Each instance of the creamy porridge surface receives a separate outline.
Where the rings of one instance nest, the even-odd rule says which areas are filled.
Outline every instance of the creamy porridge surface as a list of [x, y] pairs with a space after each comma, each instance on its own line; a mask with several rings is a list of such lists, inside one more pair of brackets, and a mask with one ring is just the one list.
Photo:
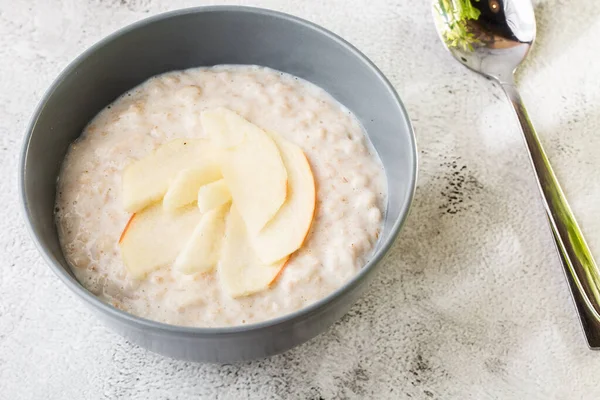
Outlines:
[[[69, 150], [64, 162], [58, 184], [56, 218], [60, 238], [66, 257], [79, 281], [102, 300], [135, 315], [171, 324], [193, 326], [230, 326], [258, 322], [295, 311], [328, 295], [357, 273], [371, 254], [380, 233], [386, 196], [386, 184], [382, 165], [370, 147], [356, 118], [320, 88], [294, 77], [262, 67], [236, 66], [220, 66], [167, 73], [153, 78], [122, 96], [96, 116]], [[270, 289], [247, 297], [232, 299], [221, 290], [214, 274], [177, 275], [169, 266], [159, 269], [140, 281], [129, 276], [121, 258], [118, 240], [130, 216], [123, 208], [120, 196], [122, 171], [132, 161], [143, 157], [164, 143], [176, 138], [205, 137], [199, 118], [201, 110], [226, 106], [260, 127], [278, 133], [301, 147], [309, 160], [314, 175], [317, 190], [315, 214], [310, 232], [303, 246], [292, 256], [279, 277]]]

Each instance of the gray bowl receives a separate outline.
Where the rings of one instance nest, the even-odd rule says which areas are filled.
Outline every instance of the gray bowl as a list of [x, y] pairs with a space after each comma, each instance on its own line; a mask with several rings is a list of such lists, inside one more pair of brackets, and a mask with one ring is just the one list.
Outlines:
[[[381, 260], [394, 241], [407, 215], [415, 187], [416, 175], [416, 150], [414, 134], [406, 111], [394, 89], [378, 69], [356, 49], [339, 37], [309, 22], [277, 12], [243, 7], [206, 7], [175, 11], [147, 19], [118, 31], [83, 53], [64, 70], [48, 90], [35, 112], [26, 133], [20, 169], [21, 194], [26, 221], [33, 239], [44, 258], [59, 278], [95, 311], [104, 322], [131, 341], [155, 352], [181, 359], [214, 362], [230, 362], [264, 357], [287, 350], [320, 334], [346, 313], [366, 287]], [[159, 323], [134, 316], [105, 304], [81, 286], [74, 277], [61, 251], [53, 214], [57, 175], [69, 144], [78, 137], [87, 123], [102, 109], [123, 93], [152, 76], [168, 71], [217, 64], [255, 64], [269, 67], [301, 77], [325, 89], [357, 116], [364, 126], [385, 167], [389, 192], [385, 223], [375, 255], [349, 283], [327, 297], [297, 312], [257, 324], [224, 328], [190, 328]]]

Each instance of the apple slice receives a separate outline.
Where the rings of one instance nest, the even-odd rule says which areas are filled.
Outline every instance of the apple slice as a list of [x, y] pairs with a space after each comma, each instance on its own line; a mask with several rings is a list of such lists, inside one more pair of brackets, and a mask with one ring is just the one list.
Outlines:
[[300, 147], [276, 134], [269, 133], [278, 147], [288, 174], [287, 198], [285, 202], [274, 217], [259, 233], [249, 235], [251, 242], [260, 260], [266, 263], [272, 263], [292, 253], [301, 247], [309, 231], [313, 219], [316, 199], [315, 184], [311, 168], [304, 153]]
[[120, 236], [118, 243], [120, 244], [123, 242], [125, 235], [128, 231], [132, 223], [136, 216], [136, 213], [133, 213], [130, 217], [125, 226]]
[[174, 269], [184, 274], [190, 274], [202, 272], [208, 272], [214, 269], [219, 259], [222, 239], [225, 231], [225, 219], [229, 206], [222, 205], [221, 207], [212, 209], [203, 214], [199, 223], [174, 262]]
[[179, 208], [190, 204], [196, 202], [198, 195], [198, 190], [203, 186], [220, 179], [222, 176], [218, 163], [211, 164], [207, 164], [200, 168], [192, 168], [179, 171], [170, 185], [163, 199], [163, 205], [166, 211], [172, 212]]
[[218, 149], [207, 139], [176, 139], [161, 146], [149, 155], [132, 163], [124, 170], [122, 178], [122, 198], [125, 210], [134, 213], [153, 203], [158, 201], [165, 195], [171, 182], [181, 170], [191, 168], [202, 168], [208, 165], [214, 165], [218, 163]]
[[199, 210], [204, 213], [230, 202], [232, 198], [228, 187], [225, 181], [223, 179], [201, 186], [197, 193], [197, 202]]
[[[246, 134], [245, 129], [255, 130], [259, 128], [252, 124], [248, 125], [249, 123], [244, 119], [234, 112], [225, 108], [222, 107], [203, 111], [200, 116], [201, 124], [206, 135], [214, 140], [217, 145], [222, 148], [229, 148], [237, 146], [243, 142]], [[247, 124], [240, 124], [240, 118]]]
[[218, 265], [219, 280], [225, 292], [234, 298], [245, 296], [265, 290], [278, 276], [287, 261], [288, 257], [269, 264], [261, 262], [256, 255], [250, 243], [246, 226], [234, 203], [227, 219], [220, 261]]
[[235, 113], [224, 108], [204, 112], [202, 118], [204, 131], [216, 142], [228, 150], [223, 151], [221, 171], [238, 209], [250, 233], [257, 233], [270, 221], [280, 208], [286, 199], [287, 173], [277, 146], [266, 132]]
[[161, 204], [155, 204], [134, 215], [127, 224], [119, 242], [125, 266], [133, 278], [142, 279], [149, 273], [173, 262], [177, 257], [200, 221], [201, 214], [197, 207], [187, 207], [179, 210], [173, 214], [164, 212]]

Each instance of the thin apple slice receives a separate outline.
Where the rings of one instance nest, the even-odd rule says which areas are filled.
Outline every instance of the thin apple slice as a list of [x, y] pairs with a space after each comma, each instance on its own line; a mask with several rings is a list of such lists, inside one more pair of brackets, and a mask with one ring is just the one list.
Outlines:
[[175, 214], [166, 213], [160, 204], [155, 204], [134, 215], [127, 224], [119, 242], [122, 256], [125, 266], [133, 278], [142, 279], [149, 273], [173, 262], [177, 257], [200, 221], [201, 214], [197, 207], [188, 207], [178, 210]]
[[240, 144], [244, 141], [247, 129], [253, 130], [260, 129], [254, 125], [240, 124], [239, 119], [242, 119], [245, 123], [247, 121], [234, 112], [225, 108], [222, 107], [203, 111], [200, 116], [201, 124], [206, 135], [214, 140], [217, 145], [222, 148], [229, 148], [234, 147]]
[[266, 263], [272, 263], [289, 255], [301, 247], [309, 231], [313, 219], [316, 199], [315, 184], [311, 168], [305, 155], [300, 147], [276, 134], [269, 132], [278, 147], [288, 174], [287, 198], [285, 202], [274, 217], [260, 232], [250, 235], [251, 242], [260, 260]]
[[208, 272], [212, 271], [216, 266], [219, 260], [221, 245], [225, 229], [225, 218], [229, 207], [223, 204], [221, 207], [212, 209], [203, 214], [199, 223], [174, 262], [174, 269], [184, 274], [188, 274]]
[[136, 213], [133, 213], [130, 217], [125, 226], [120, 236], [118, 243], [121, 244], [123, 241], [125, 237], [125, 235], [132, 223], [136, 216]]
[[207, 164], [199, 168], [192, 168], [181, 170], [175, 177], [169, 187], [163, 199], [163, 205], [166, 211], [173, 212], [179, 208], [188, 205], [197, 201], [198, 195], [198, 190], [203, 186], [218, 180], [223, 177], [218, 163], [211, 164]]
[[201, 186], [197, 193], [197, 202], [199, 210], [204, 213], [228, 203], [233, 199], [225, 181], [223, 179]]
[[288, 257], [271, 264], [265, 264], [258, 259], [250, 243], [246, 226], [234, 203], [227, 219], [224, 238], [218, 270], [219, 277], [222, 287], [226, 293], [235, 298], [250, 295], [267, 289], [278, 276], [287, 261]]
[[205, 111], [202, 118], [204, 131], [216, 142], [227, 149], [223, 153], [221, 168], [223, 176], [231, 193], [234, 201], [250, 233], [257, 233], [270, 221], [280, 208], [286, 199], [287, 173], [277, 146], [266, 132], [235, 113], [224, 108], [220, 108], [215, 110]]
[[259, 232], [276, 214], [285, 201], [287, 184], [287, 172], [273, 142], [269, 142], [261, 140], [249, 140], [234, 149], [224, 153], [221, 171], [233, 198], [249, 231], [253, 233]]
[[161, 199], [166, 193], [171, 182], [181, 170], [191, 168], [202, 168], [207, 165], [215, 165], [219, 160], [219, 150], [207, 139], [176, 139], [161, 146], [144, 158], [135, 161], [125, 168], [122, 178], [122, 198], [125, 210], [134, 213]]

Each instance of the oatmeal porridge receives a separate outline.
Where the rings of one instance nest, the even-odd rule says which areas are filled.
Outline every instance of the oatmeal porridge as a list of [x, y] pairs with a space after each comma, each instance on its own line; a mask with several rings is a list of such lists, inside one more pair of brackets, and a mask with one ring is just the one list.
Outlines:
[[250, 66], [219, 66], [166, 73], [151, 79], [126, 93], [99, 113], [68, 150], [58, 181], [56, 221], [64, 254], [79, 282], [100, 299], [120, 309], [145, 318], [176, 325], [207, 327], [242, 325], [266, 320], [298, 310], [330, 294], [356, 274], [370, 257], [378, 239], [385, 210], [386, 186], [383, 166], [372, 149], [357, 119], [323, 90], [303, 80], [267, 68]]

